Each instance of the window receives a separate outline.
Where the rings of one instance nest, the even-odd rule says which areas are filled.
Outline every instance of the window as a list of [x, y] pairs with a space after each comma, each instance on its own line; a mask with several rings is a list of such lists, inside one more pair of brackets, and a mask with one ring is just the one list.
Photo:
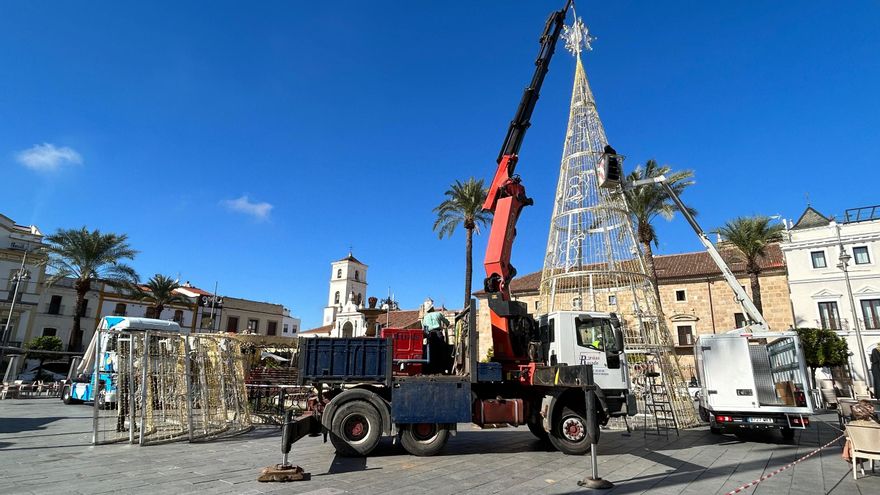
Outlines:
[[676, 302], [683, 302], [687, 300], [686, 296], [686, 292], [684, 289], [680, 289], [675, 291], [675, 298]]
[[825, 268], [827, 267], [824, 251], [812, 251], [811, 254], [812, 266], [814, 269]]
[[860, 246], [858, 247], [853, 247], [853, 254], [854, 260], [856, 265], [869, 264], [870, 260], [867, 246]]
[[227, 327], [226, 331], [228, 332], [237, 333], [238, 331], [239, 318], [237, 317], [230, 316], [227, 320]]
[[359, 272], [357, 269], [355, 272], [355, 280], [358, 281], [359, 281]]
[[587, 318], [575, 318], [577, 344], [582, 347], [586, 347], [601, 350], [609, 349], [616, 352], [616, 340], [609, 320], [605, 319], [594, 319], [586, 317]]
[[745, 317], [743, 313], [734, 313], [735, 327], [736, 328], [741, 328], [745, 326], [746, 326], [747, 322]]
[[117, 316], [126, 316], [126, 304], [122, 303], [117, 303], [115, 306], [114, 311], [114, 315]]
[[334, 304], [339, 304], [340, 300], [340, 292], [338, 291], [336, 291], [334, 298]]
[[361, 305], [362, 299], [362, 294], [359, 293], [357, 296], [356, 300], [356, 304], [359, 306]]
[[173, 320], [179, 324], [183, 324], [183, 311], [181, 310], [175, 310]]
[[337, 271], [337, 279], [342, 278], [342, 271], [343, 270], [339, 269]]
[[277, 322], [273, 321], [269, 321], [267, 325], [267, 335], [273, 336], [277, 334]]
[[820, 302], [818, 305], [819, 308], [821, 329], [829, 329], [836, 330], [840, 329], [840, 321], [837, 304], [836, 302]]
[[88, 306], [89, 300], [84, 298], [83, 302], [82, 309], [79, 316], [82, 317], [87, 317], [88, 315]]
[[158, 319], [160, 315], [159, 314], [159, 313], [155, 307], [149, 307], [146, 309], [145, 316], [147, 318], [151, 318]]
[[57, 329], [53, 328], [44, 328], [42, 332], [42, 336], [56, 336], [57, 334]]
[[677, 326], [678, 340], [678, 346], [692, 346], [694, 342], [693, 331], [693, 327], [690, 325], [681, 325]]
[[608, 298], [608, 305], [611, 306], [617, 305], [617, 299], [616, 295], [609, 295]]
[[867, 329], [880, 329], [880, 299], [873, 299], [871, 300], [862, 300], [861, 303], [865, 327]]
[[283, 334], [287, 334], [289, 333], [289, 329], [288, 324], [284, 324], [283, 327]]
[[60, 308], [62, 300], [62, 296], [57, 295], [53, 295], [48, 308], [47, 313], [53, 315], [57, 315], [61, 314]]
[[258, 333], [259, 324], [258, 326], [258, 320], [254, 319], [249, 319], [247, 324], [247, 328], [248, 332]]
[[534, 302], [535, 312], [540, 311], [540, 301], [536, 300]]

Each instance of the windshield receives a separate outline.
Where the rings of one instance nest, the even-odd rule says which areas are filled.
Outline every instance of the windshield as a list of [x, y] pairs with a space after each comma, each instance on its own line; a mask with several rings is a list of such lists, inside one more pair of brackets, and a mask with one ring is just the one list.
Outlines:
[[613, 329], [609, 319], [584, 317], [579, 317], [575, 319], [577, 342], [579, 346], [591, 348], [602, 351], [608, 350], [613, 351], [618, 351]]

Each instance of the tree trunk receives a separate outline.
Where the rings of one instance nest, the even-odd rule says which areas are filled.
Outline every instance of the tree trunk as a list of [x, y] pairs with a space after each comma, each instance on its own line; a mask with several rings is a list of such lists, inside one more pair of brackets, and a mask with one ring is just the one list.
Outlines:
[[657, 302], [657, 308], [658, 314], [662, 314], [662, 304], [660, 298], [659, 286], [653, 257], [653, 253], [650, 241], [648, 242], [642, 242], [642, 246], [644, 251], [648, 273], [652, 281]]
[[466, 228], [466, 263], [465, 286], [465, 293], [463, 309], [470, 305], [472, 285], [472, 246], [473, 228]]
[[752, 289], [752, 296], [753, 302], [758, 311], [763, 315], [762, 303], [760, 286], [759, 281], [759, 276], [758, 272], [752, 271], [749, 272], [751, 291]]
[[82, 346], [82, 331], [81, 327], [80, 316], [83, 312], [85, 308], [85, 297], [90, 288], [90, 280], [79, 280], [75, 283], [76, 299], [74, 314], [74, 322], [69, 341], [68, 350], [74, 352], [80, 351]]
[[155, 319], [161, 319], [161, 315], [164, 310], [164, 305], [160, 304], [157, 304], [156, 307]]

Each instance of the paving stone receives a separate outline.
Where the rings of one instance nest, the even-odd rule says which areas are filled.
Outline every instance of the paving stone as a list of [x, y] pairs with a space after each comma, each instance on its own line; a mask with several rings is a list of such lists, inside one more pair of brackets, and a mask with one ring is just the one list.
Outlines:
[[[402, 494], [591, 493], [575, 484], [589, 474], [589, 457], [565, 456], [542, 445], [524, 428], [481, 430], [462, 424], [441, 455], [429, 458], [410, 456], [399, 446], [385, 439], [370, 459], [341, 459], [319, 438], [305, 438], [294, 446], [291, 459], [312, 474], [311, 480], [292, 483], [256, 483], [260, 469], [280, 461], [278, 428], [259, 428], [244, 435], [219, 441], [189, 444], [184, 442], [142, 447], [125, 443], [91, 446], [91, 407], [62, 405], [57, 399], [0, 400], [0, 494], [147, 493], [151, 494], [274, 493], [325, 495], [373, 493]], [[599, 449], [599, 474], [617, 485], [613, 490], [594, 493], [648, 493], [656, 495], [723, 494], [789, 463], [837, 437], [836, 416], [817, 416], [811, 429], [797, 434], [794, 443], [783, 442], [778, 435], [739, 440], [731, 436], [712, 435], [704, 428], [683, 431], [668, 438], [604, 430]], [[880, 493], [880, 471], [854, 482], [848, 465], [840, 459], [841, 442], [742, 493], [811, 495], [822, 493], [843, 494]]]

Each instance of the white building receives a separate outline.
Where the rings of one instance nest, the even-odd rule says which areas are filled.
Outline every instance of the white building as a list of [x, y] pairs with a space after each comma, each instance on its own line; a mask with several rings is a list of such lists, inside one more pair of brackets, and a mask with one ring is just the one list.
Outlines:
[[[43, 235], [35, 225], [25, 226], [16, 224], [9, 218], [0, 213], [0, 339], [5, 338], [6, 342], [16, 346], [25, 341], [29, 330], [33, 324], [33, 320], [39, 301], [39, 295], [45, 279], [45, 273], [42, 263], [45, 259], [44, 255], [32, 252], [43, 243]], [[19, 284], [17, 296], [14, 306], [12, 303], [16, 284], [15, 278], [21, 268], [23, 259], [26, 275]], [[9, 330], [8, 335], [2, 335], [8, 320]], [[12, 309], [11, 319], [8, 318]]]
[[[866, 359], [870, 364], [870, 353], [880, 342], [880, 234], [880, 206], [848, 210], [840, 222], [823, 215], [811, 207], [807, 208], [795, 224], [786, 231], [786, 240], [781, 245], [787, 266], [792, 308], [796, 327], [831, 328], [847, 339], [850, 351], [854, 353], [850, 364], [856, 379], [868, 381], [857, 353], [858, 349], [855, 333], [855, 324], [861, 330]], [[852, 294], [848, 290], [840, 263], [841, 247], [851, 257], [848, 268]]]
[[349, 252], [348, 256], [331, 264], [331, 274], [328, 297], [328, 305], [324, 308], [323, 325], [325, 326], [334, 324], [336, 317], [342, 310], [350, 294], [354, 293], [354, 302], [356, 306], [361, 306], [365, 301], [367, 285], [367, 266], [358, 260]]

